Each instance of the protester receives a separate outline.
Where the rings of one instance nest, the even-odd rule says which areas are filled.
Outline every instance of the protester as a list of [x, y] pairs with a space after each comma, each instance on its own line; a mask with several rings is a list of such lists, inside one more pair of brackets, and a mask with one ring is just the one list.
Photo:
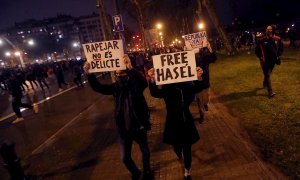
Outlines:
[[23, 121], [24, 119], [20, 110], [20, 106], [21, 107], [32, 109], [34, 110], [34, 113], [38, 113], [38, 107], [36, 104], [32, 105], [30, 104], [24, 103], [23, 104], [21, 100], [23, 96], [20, 82], [19, 81], [16, 76], [12, 74], [9, 79], [8, 84], [9, 90], [12, 97], [12, 108], [15, 113], [17, 117], [17, 119], [13, 121], [13, 123], [17, 123]]
[[275, 65], [275, 64], [279, 65], [281, 64], [280, 57], [282, 55], [283, 51], [283, 44], [280, 37], [275, 35], [274, 30], [272, 26], [268, 26], [266, 30], [266, 35], [259, 39], [255, 50], [256, 56], [259, 58], [261, 67], [263, 71], [264, 77], [263, 84], [263, 88], [267, 89], [269, 98], [271, 98], [277, 93], [273, 92], [270, 76]]
[[74, 76], [74, 81], [77, 86], [77, 87], [81, 87], [79, 86], [83, 87], [82, 78], [81, 79], [82, 74], [82, 70], [80, 66], [80, 65], [81, 64], [76, 62], [73, 68], [73, 71], [72, 72]]
[[210, 86], [209, 66], [209, 64], [215, 62], [217, 58], [210, 45], [209, 43], [208, 47], [206, 47], [199, 49], [199, 52], [196, 57], [196, 65], [202, 68], [203, 69], [203, 73], [202, 78], [206, 85], [207, 83], [208, 87], [202, 90], [201, 92], [197, 93], [196, 97], [198, 108], [200, 115], [199, 123], [202, 123], [204, 120], [205, 115], [205, 111], [208, 111], [209, 96]]
[[116, 71], [116, 82], [111, 84], [101, 84], [93, 74], [88, 74], [91, 65], [87, 62], [84, 66], [84, 70], [88, 75], [88, 80], [93, 90], [106, 95], [113, 95], [115, 100], [115, 110], [116, 124], [120, 140], [121, 153], [122, 161], [130, 172], [133, 180], [138, 180], [141, 178], [142, 174], [131, 157], [131, 153], [133, 142], [134, 141], [139, 145], [142, 155], [144, 172], [143, 175], [143, 179], [153, 179], [153, 173], [150, 166], [150, 153], [148, 145], [147, 131], [150, 130], [149, 112], [147, 104], [143, 94], [143, 92], [148, 85], [146, 79], [142, 74], [132, 67], [129, 57], [125, 54], [124, 60], [127, 70]]
[[66, 85], [67, 87], [68, 85], [65, 81], [63, 71], [62, 65], [66, 66], [63, 64], [61, 65], [57, 63], [54, 65], [54, 73], [57, 80], [59, 91], [60, 93], [63, 89], [62, 88], [62, 84]]
[[[195, 94], [208, 87], [203, 81], [193, 81], [193, 83], [178, 83], [163, 85], [160, 89], [155, 85], [154, 70], [153, 68], [148, 71], [148, 74], [151, 78], [149, 85], [150, 92], [153, 97], [158, 98], [163, 98], [166, 105], [167, 113], [163, 138], [164, 143], [169, 144], [173, 146], [175, 152], [180, 160], [183, 156], [185, 170], [184, 175], [184, 180], [190, 180], [191, 176], [190, 172], [192, 160], [191, 154], [191, 150], [192, 144], [196, 143], [200, 139], [198, 132], [194, 123], [194, 120], [188, 106], [192, 103], [191, 97]], [[199, 79], [204, 71], [199, 67], [197, 67], [197, 73]]]

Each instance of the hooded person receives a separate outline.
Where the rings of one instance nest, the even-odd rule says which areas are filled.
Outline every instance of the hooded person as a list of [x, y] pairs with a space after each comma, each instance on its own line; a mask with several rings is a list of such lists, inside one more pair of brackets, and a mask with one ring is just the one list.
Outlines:
[[150, 152], [148, 144], [147, 131], [150, 130], [150, 115], [146, 101], [143, 92], [148, 86], [147, 82], [144, 76], [132, 66], [128, 55], [124, 55], [124, 61], [126, 65], [126, 70], [119, 70], [115, 72], [116, 79], [115, 83], [109, 84], [102, 84], [99, 82], [94, 74], [89, 74], [90, 65], [87, 62], [84, 66], [84, 70], [88, 77], [89, 83], [93, 90], [105, 95], [113, 95], [115, 102], [115, 120], [120, 141], [121, 155], [121, 159], [131, 174], [133, 180], [141, 179], [142, 173], [136, 165], [131, 156], [132, 145], [134, 140], [139, 145], [142, 155], [144, 173], [143, 174], [144, 179], [153, 179], [153, 173], [150, 166]]

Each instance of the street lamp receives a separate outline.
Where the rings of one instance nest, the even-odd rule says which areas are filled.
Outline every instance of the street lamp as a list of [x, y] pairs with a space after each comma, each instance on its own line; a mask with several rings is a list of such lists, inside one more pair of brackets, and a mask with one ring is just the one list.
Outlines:
[[73, 42], [73, 47], [78, 47], [79, 45], [76, 41], [74, 44]]
[[198, 27], [200, 30], [204, 29], [204, 24], [202, 23], [200, 23], [199, 22]]
[[161, 23], [157, 23], [156, 27], [158, 28], [156, 29], [162, 29], [162, 24]]
[[161, 46], [164, 47], [163, 39], [163, 35], [162, 37], [163, 33], [159, 30], [161, 30], [163, 25], [161, 23], [157, 23], [156, 26], [156, 27], [159, 32], [158, 35], [159, 33], [159, 37], [158, 37], [160, 41], [161, 39]]
[[35, 45], [34, 39], [33, 41], [32, 39], [28, 41], [28, 45], [32, 46]]
[[5, 51], [5, 56], [8, 57], [12, 56], [11, 55], [11, 53], [7, 51], [6, 53]]
[[1, 38], [0, 40], [0, 45], [4, 44], [3, 43], [3, 40]]

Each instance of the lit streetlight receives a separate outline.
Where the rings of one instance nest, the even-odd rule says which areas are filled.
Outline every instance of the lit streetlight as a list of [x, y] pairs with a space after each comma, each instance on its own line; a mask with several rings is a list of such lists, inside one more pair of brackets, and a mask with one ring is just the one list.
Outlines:
[[156, 24], [157, 29], [162, 29], [162, 25], [163, 24], [160, 23]]
[[8, 57], [12, 56], [11, 55], [11, 53], [9, 52], [5, 52], [5, 56]]
[[73, 42], [73, 47], [79, 47], [79, 43], [75, 42], [74, 44]]
[[33, 41], [32, 39], [28, 41], [28, 45], [32, 46], [35, 45], [34, 39]]
[[1, 38], [0, 40], [0, 45], [4, 44], [3, 43], [3, 40]]
[[22, 54], [18, 51], [17, 51], [13, 54], [16, 56], [20, 56]]
[[199, 22], [198, 27], [200, 30], [204, 29], [204, 24], [202, 23], [200, 23]]

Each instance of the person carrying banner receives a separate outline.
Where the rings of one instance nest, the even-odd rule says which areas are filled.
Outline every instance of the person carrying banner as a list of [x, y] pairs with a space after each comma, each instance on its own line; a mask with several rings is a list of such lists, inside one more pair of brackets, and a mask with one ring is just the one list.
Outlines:
[[196, 55], [196, 65], [202, 68], [203, 69], [203, 73], [202, 78], [204, 82], [208, 85], [208, 88], [205, 89], [198, 93], [197, 92], [196, 99], [200, 116], [199, 123], [202, 123], [204, 120], [205, 115], [205, 111], [208, 111], [209, 96], [210, 84], [209, 68], [209, 64], [215, 62], [217, 58], [215, 53], [213, 51], [209, 43], [208, 42], [208, 46], [199, 49], [199, 53], [197, 54]]
[[133, 142], [134, 140], [139, 145], [142, 155], [144, 173], [142, 179], [153, 179], [153, 173], [150, 166], [150, 152], [148, 144], [147, 132], [151, 128], [149, 119], [150, 115], [149, 111], [143, 92], [148, 85], [146, 79], [142, 74], [132, 67], [129, 57], [125, 54], [124, 58], [124, 62], [126, 66], [126, 70], [117, 70], [115, 74], [116, 76], [116, 82], [111, 84], [102, 84], [99, 82], [94, 74], [89, 74], [90, 64], [85, 62], [84, 70], [88, 77], [88, 80], [90, 85], [94, 91], [107, 95], [113, 95], [115, 100], [115, 110], [116, 124], [120, 140], [121, 156], [123, 162], [132, 175], [132, 180], [138, 180], [141, 178], [142, 174], [131, 157], [131, 153]]
[[[194, 120], [188, 106], [192, 103], [190, 96], [195, 94], [208, 87], [208, 85], [203, 81], [197, 80], [192, 83], [188, 83], [184, 82], [162, 85], [162, 87], [158, 88], [155, 83], [155, 78], [154, 69], [152, 68], [148, 70], [148, 74], [151, 78], [151, 81], [149, 83], [149, 87], [151, 95], [156, 98], [163, 98], [166, 105], [167, 113], [163, 138], [164, 143], [172, 145], [177, 156], [180, 160], [183, 156], [184, 168], [185, 168], [184, 179], [186, 180], [190, 180], [191, 176], [190, 172], [192, 159], [191, 150], [192, 144], [196, 143], [200, 138], [198, 132], [194, 123]], [[199, 80], [204, 71], [199, 67], [197, 67], [197, 75]]]
[[280, 57], [282, 55], [283, 51], [283, 44], [280, 37], [275, 35], [274, 31], [272, 26], [268, 26], [266, 30], [266, 35], [260, 38], [255, 49], [256, 56], [259, 58], [261, 67], [263, 71], [264, 77], [263, 84], [263, 88], [267, 89], [269, 98], [271, 98], [277, 93], [273, 92], [270, 76], [275, 65], [275, 64], [279, 65], [281, 64]]

